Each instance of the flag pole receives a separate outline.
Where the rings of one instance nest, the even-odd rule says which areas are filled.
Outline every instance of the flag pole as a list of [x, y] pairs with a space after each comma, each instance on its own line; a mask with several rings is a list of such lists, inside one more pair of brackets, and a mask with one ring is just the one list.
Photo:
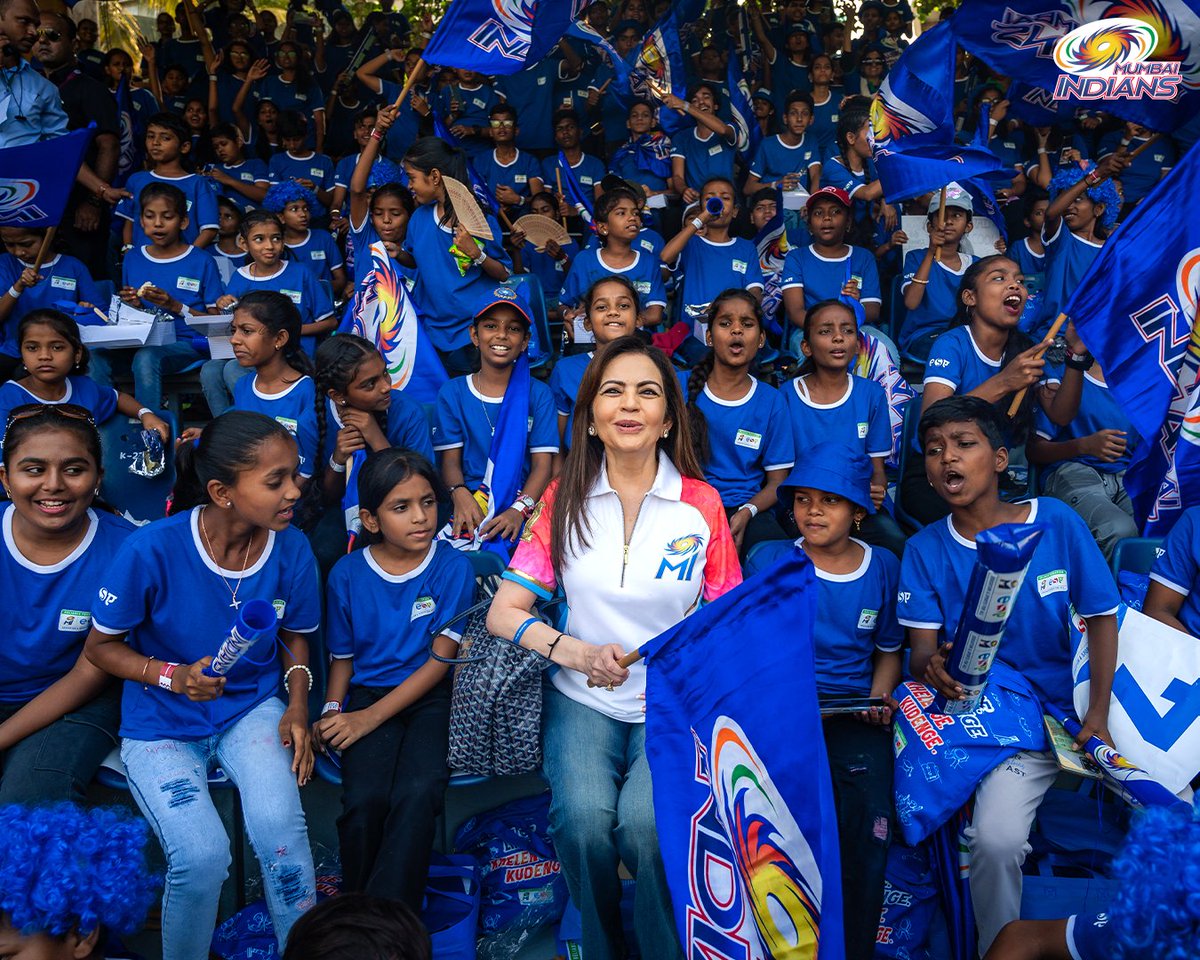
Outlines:
[[[936, 228], [940, 234], [944, 226], [945, 218], [946, 186], [943, 186], [940, 191], [939, 198], [939, 208], [937, 213]], [[936, 262], [941, 262], [942, 256], [942, 252], [940, 242], [936, 248], [934, 258]]]
[[35, 261], [33, 266], [34, 272], [39, 272], [50, 252], [57, 230], [57, 225], [53, 225], [48, 228], [44, 237]]
[[[628, 668], [643, 658], [643, 654], [640, 648], [621, 656], [617, 662], [623, 668]], [[599, 686], [589, 679], [587, 682], [587, 687], [595, 687]]]
[[[1131, 162], [1134, 159], [1159, 139], [1163, 136], [1160, 132], [1156, 132], [1132, 152], [1127, 155]], [[1111, 178], [1106, 175], [1097, 182], [1096, 186]]]
[[406, 79], [401, 91], [393, 105], [397, 109], [401, 106], [413, 87], [423, 76], [428, 65], [423, 58], [418, 60], [410, 74]]
[[[555, 169], [557, 188], [560, 198], [564, 197], [563, 192], [561, 172], [561, 168], [556, 165]], [[563, 229], [567, 229], [567, 217], [565, 214], [561, 216]]]
[[[1067, 319], [1066, 313], [1060, 313], [1046, 335], [1045, 340], [1050, 341], [1055, 338]], [[1028, 387], [1021, 389], [1014, 398], [1008, 410], [1008, 417], [1011, 418], [1015, 416], [1026, 395]], [[1038, 354], [1039, 359], [1044, 353], [1045, 347]]]

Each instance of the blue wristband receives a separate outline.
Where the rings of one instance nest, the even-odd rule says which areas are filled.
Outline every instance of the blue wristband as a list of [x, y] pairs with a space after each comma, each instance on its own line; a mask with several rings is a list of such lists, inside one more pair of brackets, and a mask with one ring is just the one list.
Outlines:
[[539, 618], [531, 616], [519, 626], [513, 637], [511, 642], [515, 645], [520, 645], [520, 640], [529, 627], [536, 623], [541, 622]]

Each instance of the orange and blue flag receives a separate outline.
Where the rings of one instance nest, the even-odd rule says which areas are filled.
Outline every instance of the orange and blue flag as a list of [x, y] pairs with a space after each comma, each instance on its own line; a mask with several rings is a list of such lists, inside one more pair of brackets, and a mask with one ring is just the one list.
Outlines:
[[24, 145], [0, 149], [0, 226], [34, 228], [54, 226], [60, 223], [94, 131], [94, 124], [66, 135]]
[[[647, 667], [646, 750], [651, 769], [657, 830], [679, 936], [687, 957], [739, 957], [755, 960], [777, 958], [843, 960], [844, 952], [837, 818], [817, 702], [812, 652], [816, 588], [811, 562], [798, 550], [787, 558], [700, 609], [642, 647]], [[781, 640], [758, 646], [752, 656], [730, 649], [729, 636], [773, 636]]]
[[453, 0], [423, 52], [423, 59], [429, 63], [475, 70], [487, 75], [514, 74], [543, 59], [552, 52], [571, 24], [581, 13], [586, 0]]

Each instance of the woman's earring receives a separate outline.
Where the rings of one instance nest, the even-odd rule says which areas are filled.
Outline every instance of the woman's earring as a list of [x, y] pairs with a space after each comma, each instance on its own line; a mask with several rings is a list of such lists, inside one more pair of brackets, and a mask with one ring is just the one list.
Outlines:
[[588, 435], [592, 436], [596, 436], [596, 430], [594, 425], [589, 425], [587, 429]]
[[669, 428], [665, 430], [664, 431], [662, 435], [664, 439], [668, 438], [670, 432]]

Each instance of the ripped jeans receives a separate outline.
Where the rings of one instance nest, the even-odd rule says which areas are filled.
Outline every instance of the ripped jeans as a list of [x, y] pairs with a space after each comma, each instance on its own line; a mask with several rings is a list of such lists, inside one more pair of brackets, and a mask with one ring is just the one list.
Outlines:
[[281, 951], [293, 923], [316, 902], [314, 867], [295, 775], [290, 771], [292, 751], [281, 746], [278, 727], [285, 705], [275, 697], [261, 703], [224, 732], [198, 741], [159, 740], [155, 741], [123, 740], [121, 754], [134, 798], [156, 834], [168, 861], [162, 911], [163, 960], [206, 960], [217, 919], [220, 892], [231, 861], [229, 840], [207, 789], [207, 770], [218, 763], [238, 787], [247, 833], [262, 868], [267, 903]]

